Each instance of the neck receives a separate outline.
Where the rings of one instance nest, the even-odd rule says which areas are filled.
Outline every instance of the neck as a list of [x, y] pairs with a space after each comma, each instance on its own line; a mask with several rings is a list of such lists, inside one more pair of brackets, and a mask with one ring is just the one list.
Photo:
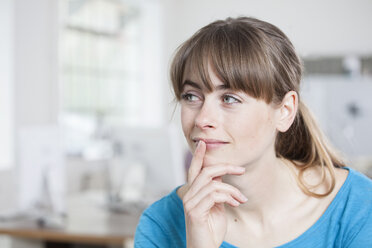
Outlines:
[[[289, 165], [282, 159], [276, 158], [274, 155], [271, 159], [267, 158], [263, 158], [253, 164], [246, 165], [246, 171], [244, 175], [240, 176], [233, 176], [227, 175], [223, 177], [223, 181], [236, 187], [248, 198], [248, 201], [238, 207], [232, 207], [226, 204], [226, 209], [231, 216], [235, 219], [245, 220], [248, 215], [252, 218], [259, 220], [261, 222], [265, 222], [265, 220], [271, 219], [275, 216], [284, 211], [288, 211], [288, 203], [294, 201], [294, 199], [304, 199], [305, 196], [304, 195], [297, 185], [295, 177]], [[303, 197], [298, 197], [299, 195]]]

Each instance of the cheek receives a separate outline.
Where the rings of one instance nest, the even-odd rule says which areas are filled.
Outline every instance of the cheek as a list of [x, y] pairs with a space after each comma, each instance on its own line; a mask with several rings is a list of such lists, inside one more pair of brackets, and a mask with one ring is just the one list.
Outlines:
[[242, 120], [240, 127], [237, 125], [235, 125], [237, 130], [240, 130], [241, 145], [245, 146], [241, 149], [248, 149], [253, 150], [260, 149], [261, 146], [272, 142], [272, 140], [275, 136], [275, 129], [273, 125], [273, 122], [270, 115], [267, 112], [263, 111], [257, 113], [249, 118], [245, 118], [245, 120]]
[[185, 136], [187, 140], [188, 141], [191, 132], [194, 125], [194, 116], [193, 112], [188, 109], [181, 107], [181, 119], [182, 129]]

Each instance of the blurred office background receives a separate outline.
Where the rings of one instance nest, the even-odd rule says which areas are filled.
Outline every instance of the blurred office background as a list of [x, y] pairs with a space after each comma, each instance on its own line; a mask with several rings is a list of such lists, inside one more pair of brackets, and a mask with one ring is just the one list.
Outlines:
[[[175, 49], [198, 29], [214, 20], [243, 15], [252, 16], [271, 22], [283, 30], [293, 42], [304, 62], [305, 70], [302, 87], [302, 96], [335, 147], [341, 151], [349, 165], [372, 177], [372, 131], [372, 32], [370, 28], [372, 21], [372, 2], [368, 0], [336, 1], [214, 0], [30, 0], [1, 0], [0, 6], [0, 213], [7, 222], [23, 213], [32, 213], [30, 219], [37, 219], [46, 213], [64, 219], [55, 223], [59, 228], [71, 222], [70, 211], [83, 208], [78, 200], [85, 199], [85, 204], [97, 206], [102, 211], [137, 215], [147, 204], [184, 182], [187, 148], [180, 129], [179, 110], [173, 99], [168, 76], [169, 63]], [[36, 239], [15, 242], [7, 236], [0, 236], [0, 247], [40, 247]], [[99, 231], [92, 229], [93, 235], [100, 235]], [[127, 233], [133, 232], [133, 226]]]

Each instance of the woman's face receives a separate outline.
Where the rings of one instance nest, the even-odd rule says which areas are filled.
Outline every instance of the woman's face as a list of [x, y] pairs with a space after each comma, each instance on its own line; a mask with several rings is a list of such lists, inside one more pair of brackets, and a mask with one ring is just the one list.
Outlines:
[[269, 154], [271, 157], [274, 153], [274, 146], [276, 134], [275, 121], [277, 114], [277, 109], [261, 100], [258, 100], [242, 92], [238, 92], [227, 89], [217, 76], [209, 69], [210, 78], [214, 86], [213, 92], [207, 93], [200, 80], [192, 73], [186, 71], [182, 93], [181, 104], [181, 118], [183, 131], [192, 152], [194, 152], [198, 141], [203, 140], [206, 144], [207, 149], [204, 160], [204, 166], [211, 166], [217, 164], [227, 164], [241, 166], [248, 165], [257, 161]]

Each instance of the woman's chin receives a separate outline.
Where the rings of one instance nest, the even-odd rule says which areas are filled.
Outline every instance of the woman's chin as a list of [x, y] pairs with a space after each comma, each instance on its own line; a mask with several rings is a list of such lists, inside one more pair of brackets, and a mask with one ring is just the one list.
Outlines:
[[226, 160], [226, 158], [218, 158], [215, 156], [211, 156], [207, 155], [204, 157], [203, 166], [204, 167], [209, 167], [219, 165], [225, 164], [225, 165], [229, 163]]

